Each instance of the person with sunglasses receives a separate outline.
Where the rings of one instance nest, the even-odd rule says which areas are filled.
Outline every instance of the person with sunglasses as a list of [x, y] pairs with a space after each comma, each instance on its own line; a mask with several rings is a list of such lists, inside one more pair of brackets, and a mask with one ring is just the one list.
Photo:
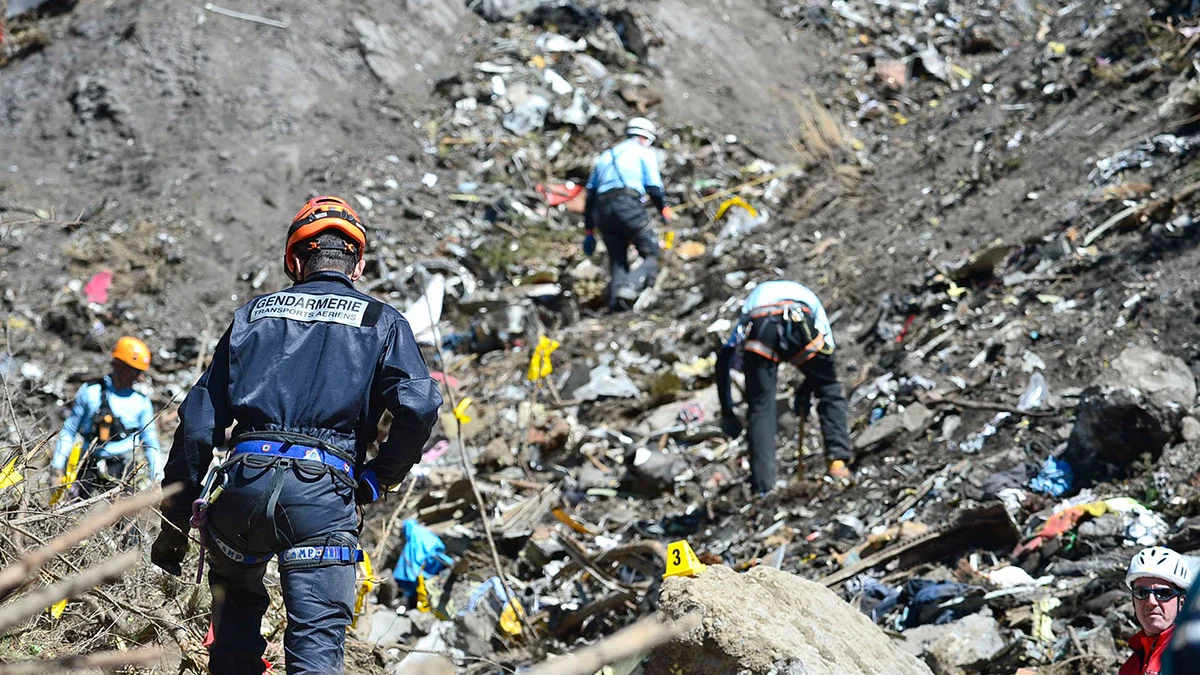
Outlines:
[[1174, 633], [1176, 621], [1181, 612], [1184, 599], [1193, 579], [1193, 572], [1187, 561], [1176, 551], [1163, 547], [1151, 547], [1141, 551], [1130, 561], [1125, 582], [1131, 588], [1134, 613], [1141, 629], [1130, 638], [1129, 643], [1134, 652], [1121, 668], [1118, 675], [1157, 675], [1162, 672], [1162, 659]]

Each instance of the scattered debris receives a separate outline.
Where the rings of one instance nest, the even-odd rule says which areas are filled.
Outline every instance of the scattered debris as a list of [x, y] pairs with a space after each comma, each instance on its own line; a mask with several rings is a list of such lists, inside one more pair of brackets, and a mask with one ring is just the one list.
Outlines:
[[[42, 7], [11, 1], [22, 16], [0, 32], [3, 91], [14, 104], [0, 135], [19, 150], [0, 167], [0, 250], [7, 345], [0, 366], [11, 400], [0, 492], [6, 523], [51, 537], [66, 506], [38, 513], [47, 486], [36, 439], [50, 435], [78, 380], [107, 358], [110, 338], [137, 324], [159, 357], [147, 377], [165, 436], [176, 422], [171, 401], [193, 384], [221, 335], [205, 316], [284, 283], [274, 249], [258, 251], [259, 219], [279, 218], [281, 193], [344, 189], [368, 220], [372, 238], [360, 289], [404, 311], [439, 380], [471, 406], [448, 408], [409, 485], [367, 513], [362, 536], [378, 565], [350, 651], [363, 673], [517, 669], [581, 645], [668, 643], [645, 664], [580, 663], [621, 673], [687, 671], [927, 672], [866, 622], [894, 632], [937, 673], [1002, 671], [1080, 662], [1114, 671], [1129, 624], [1120, 573], [1129, 547], [1170, 540], [1200, 545], [1194, 513], [1200, 425], [1195, 418], [1197, 191], [1186, 172], [1198, 149], [1194, 26], [1163, 18], [1160, 2], [910, 3], [881, 0], [766, 3], [770, 12], [694, 12], [684, 27], [657, 4], [509, 0], [384, 4], [353, 18], [349, 45], [307, 44], [301, 68], [287, 23], [206, 5], [196, 18], [250, 36], [292, 92], [263, 108], [183, 26], [160, 34], [147, 16], [113, 25], [123, 8]], [[780, 461], [795, 480], [758, 499], [745, 490], [747, 440], [721, 434], [712, 382], [714, 346], [729, 332], [737, 298], [765, 279], [798, 274], [830, 301], [857, 452], [851, 486], [822, 482], [820, 438], [780, 396]], [[668, 199], [680, 217], [662, 230], [663, 274], [632, 315], [605, 316], [603, 260], [584, 260], [580, 247], [586, 178], [594, 157], [636, 113], [655, 118]], [[56, 624], [90, 637], [104, 621], [99, 647], [116, 650], [150, 636], [200, 664], [206, 599], [156, 583], [95, 589], [14, 639], [25, 650]], [[772, 31], [771, 50], [820, 50], [817, 66], [768, 91], [799, 95], [794, 118], [765, 111], [722, 70], [758, 81], [738, 34]], [[188, 166], [170, 164], [161, 150], [181, 127], [207, 128], [223, 123], [220, 149], [197, 136]], [[278, 134], [314, 134], [309, 117], [338, 135], [317, 154], [275, 146]], [[617, 632], [654, 611], [676, 617], [704, 607], [701, 627], [660, 626]], [[213, 73], [179, 72], [179, 56], [154, 45], [179, 38]], [[114, 63], [80, 48], [85, 40], [120, 56], [135, 42], [152, 63]], [[697, 554], [692, 576], [662, 578], [682, 540]], [[199, 191], [227, 191], [236, 210], [195, 213]], [[45, 74], [80, 62], [89, 65], [59, 87], [44, 87]], [[691, 34], [705, 35], [712, 62], [692, 63]], [[424, 541], [446, 558], [418, 563], [406, 547]], [[144, 112], [160, 104], [173, 126], [165, 136]], [[65, 561], [44, 568], [50, 582], [73, 572]], [[423, 38], [450, 46], [414, 60]], [[345, 88], [312, 89], [309, 70]], [[86, 562], [99, 548], [81, 546], [64, 560]], [[73, 12], [69, 31], [54, 22], [51, 11]], [[233, 82], [234, 101], [204, 77]], [[128, 547], [103, 536], [104, 556]], [[125, 69], [156, 87], [130, 87]], [[835, 656], [812, 652], [833, 639]]]

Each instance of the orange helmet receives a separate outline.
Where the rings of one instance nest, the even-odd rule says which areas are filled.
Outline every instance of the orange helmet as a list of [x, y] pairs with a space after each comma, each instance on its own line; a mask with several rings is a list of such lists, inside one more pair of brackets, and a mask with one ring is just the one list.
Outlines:
[[126, 336], [120, 338], [117, 342], [112, 353], [113, 358], [139, 371], [146, 371], [150, 368], [151, 355], [148, 346], [142, 341], [134, 337]]
[[284, 258], [285, 270], [289, 278], [296, 280], [300, 270], [294, 269], [291, 260], [294, 247], [299, 243], [312, 238], [327, 229], [335, 229], [352, 240], [355, 244], [348, 244], [358, 259], [362, 258], [366, 243], [366, 230], [359, 217], [345, 200], [331, 196], [320, 196], [308, 200], [295, 216], [288, 232]]

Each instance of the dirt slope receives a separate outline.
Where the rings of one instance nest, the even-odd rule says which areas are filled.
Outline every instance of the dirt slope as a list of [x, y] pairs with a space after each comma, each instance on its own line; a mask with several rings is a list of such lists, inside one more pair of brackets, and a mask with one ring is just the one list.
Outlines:
[[[576, 217], [540, 212], [532, 183], [585, 174], [591, 153], [611, 141], [623, 118], [646, 111], [664, 125], [668, 190], [676, 202], [700, 197], [705, 181], [734, 186], [756, 158], [804, 167], [785, 181], [770, 225], [738, 240], [726, 257], [670, 257], [661, 301], [635, 318], [592, 314], [564, 333], [560, 363], [593, 364], [599, 353], [633, 350], [663, 369], [711, 354], [710, 326], [751, 279], [790, 275], [816, 288], [836, 318], [840, 358], [857, 436], [878, 414], [897, 415], [897, 398], [867, 396], [877, 376], [920, 377], [975, 399], [1014, 402], [1029, 379], [1024, 360], [1042, 359], [1053, 390], [1078, 392], [1128, 344], [1152, 345], [1195, 366], [1200, 360], [1199, 254], [1190, 185], [1197, 181], [1187, 109], [1158, 110], [1190, 73], [1184, 38], [1157, 11], [1172, 2], [1014, 3], [972, 13], [960, 36], [931, 6], [870, 2], [872, 22], [862, 26], [823, 3], [659, 0], [630, 6], [651, 45], [643, 60], [591, 47], [618, 80], [662, 100], [640, 110], [605, 83], [578, 81], [604, 110], [582, 129], [559, 123], [522, 136], [504, 131], [490, 68], [523, 87], [542, 70], [529, 47], [541, 31], [519, 21], [487, 23], [457, 0], [241, 3], [233, 9], [287, 23], [280, 29], [173, 2], [84, 2], [61, 14], [23, 19], [12, 26], [42, 32], [45, 47], [0, 64], [0, 284], [8, 317], [3, 372], [20, 386], [9, 442], [53, 432], [77, 380], [104, 367], [107, 346], [121, 333], [140, 331], [156, 350], [155, 401], [164, 405], [196, 378], [196, 361], [219, 334], [232, 309], [254, 293], [284, 285], [276, 248], [299, 200], [316, 192], [353, 196], [377, 237], [365, 284], [400, 307], [409, 299], [395, 280], [414, 261], [432, 257], [470, 266], [490, 303], [536, 272], [565, 273], [580, 262]], [[859, 486], [844, 493], [813, 484], [777, 500], [789, 537], [825, 531], [840, 511], [876, 518], [927, 478], [964, 457], [952, 445], [991, 419], [992, 410], [963, 410], [954, 434], [938, 424], [861, 454]], [[708, 511], [710, 521], [692, 531], [698, 545], [743, 565], [760, 554], [750, 535], [770, 525], [771, 507], [747, 515], [733, 488], [690, 485], [653, 502], [589, 500], [578, 509], [597, 523], [623, 508], [629, 520]], [[920, 505], [920, 517], [933, 523], [977, 496], [979, 476], [1043, 457], [1067, 438], [1073, 413], [1066, 404], [1047, 419], [1010, 428]], [[486, 355], [459, 373], [481, 406], [515, 407], [502, 386], [522, 382], [525, 351]], [[652, 428], [653, 407], [693, 392], [579, 406], [567, 426]], [[888, 85], [880, 73], [901, 54], [911, 63], [926, 39], [957, 67], [943, 78], [910, 64], [906, 84]], [[834, 544], [821, 537], [787, 548], [786, 570], [814, 577], [829, 571]], [[678, 236], [712, 245], [719, 229], [707, 209], [681, 209]], [[80, 298], [80, 283], [105, 268], [115, 271], [110, 303], [90, 307]], [[949, 269], [999, 243], [1009, 247], [980, 272], [957, 276]], [[1139, 469], [1105, 487], [1112, 494], [1133, 494], [1155, 479]], [[1110, 158], [1162, 132], [1173, 135], [1111, 172]], [[508, 222], [495, 214], [511, 200], [540, 218]], [[706, 473], [742, 476], [733, 457], [707, 463]], [[487, 430], [507, 443], [517, 436], [498, 417]], [[461, 331], [470, 316], [451, 307], [448, 322]], [[547, 148], [568, 135], [570, 149], [554, 159]], [[1127, 209], [1137, 210], [1103, 233], [1100, 225]], [[787, 475], [799, 460], [790, 448], [781, 454]], [[568, 57], [551, 55], [551, 66], [579, 69]], [[1034, 497], [1025, 517], [1049, 502]]]

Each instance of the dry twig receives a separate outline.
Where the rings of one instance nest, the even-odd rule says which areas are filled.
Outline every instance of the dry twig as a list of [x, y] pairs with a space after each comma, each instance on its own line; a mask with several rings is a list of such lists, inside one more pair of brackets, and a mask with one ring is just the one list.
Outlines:
[[3, 634], [13, 627], [62, 599], [73, 597], [96, 586], [119, 578], [139, 560], [140, 554], [137, 550], [131, 550], [102, 564], [86, 569], [81, 573], [51, 586], [28, 594], [11, 604], [0, 609], [0, 634]]
[[83, 670], [106, 669], [134, 665], [149, 665], [160, 661], [165, 654], [160, 648], [144, 648], [131, 651], [111, 651], [80, 655], [71, 655], [51, 659], [22, 661], [0, 665], [0, 675], [30, 675], [46, 673], [59, 673]]
[[7, 521], [13, 525], [26, 525], [50, 519], [58, 519], [69, 513], [87, 508], [116, 496], [121, 492], [122, 487], [114, 487], [104, 492], [72, 503], [61, 508], [40, 512], [32, 511], [33, 515]]
[[400, 500], [381, 533], [380, 538], [372, 555], [372, 559], [376, 561], [381, 560], [382, 555], [385, 550], [392, 531], [400, 515], [405, 508], [416, 484], [416, 479], [411, 479], [402, 500]]
[[111, 507], [86, 519], [70, 531], [52, 540], [44, 547], [26, 554], [16, 563], [0, 570], [0, 598], [5, 597], [31, 574], [42, 567], [48, 560], [104, 528], [114, 523], [123, 516], [140, 510], [158, 501], [161, 496], [170, 496], [181, 489], [182, 485], [175, 485], [162, 490], [146, 490], [130, 498], [118, 502]]
[[1035, 410], [1023, 410], [1005, 403], [982, 401], [973, 401], [956, 397], [945, 396], [932, 392], [918, 392], [917, 397], [921, 402], [927, 405], [953, 405], [961, 408], [983, 410], [992, 410], [1030, 417], [1047, 417], [1059, 414], [1058, 410], [1039, 411]]

